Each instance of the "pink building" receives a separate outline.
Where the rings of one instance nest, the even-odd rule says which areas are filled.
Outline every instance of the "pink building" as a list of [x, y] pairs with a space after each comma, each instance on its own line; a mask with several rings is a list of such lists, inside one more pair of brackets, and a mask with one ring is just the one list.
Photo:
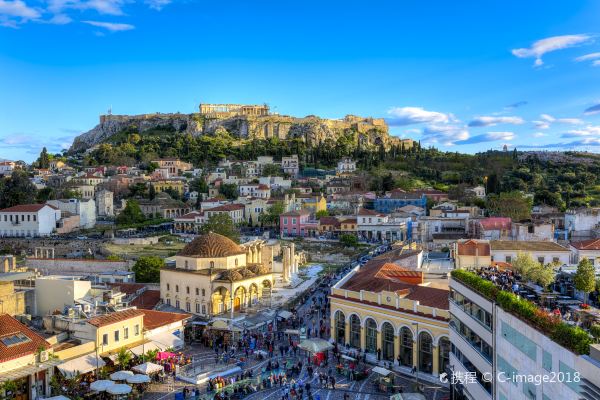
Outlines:
[[301, 237], [314, 236], [318, 231], [318, 221], [310, 219], [311, 213], [307, 210], [302, 209], [300, 210], [287, 212], [280, 215], [280, 233], [282, 237], [290, 237], [303, 236]]

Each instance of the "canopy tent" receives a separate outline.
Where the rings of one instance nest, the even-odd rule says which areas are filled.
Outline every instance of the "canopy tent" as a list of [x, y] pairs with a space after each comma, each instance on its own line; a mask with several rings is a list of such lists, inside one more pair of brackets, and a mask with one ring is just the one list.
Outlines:
[[136, 374], [127, 378], [127, 382], [130, 384], [135, 384], [148, 383], [150, 382], [150, 378], [146, 375], [142, 374]]
[[341, 358], [342, 358], [349, 361], [356, 361], [356, 358], [351, 357], [347, 355], [342, 355]]
[[130, 386], [126, 384], [113, 384], [106, 389], [106, 392], [113, 395], [121, 395], [130, 393], [132, 390], [131, 386]]
[[139, 373], [147, 375], [150, 374], [159, 372], [163, 370], [163, 366], [149, 362], [147, 362], [133, 367], [132, 370]]
[[160, 352], [161, 348], [154, 343], [153, 342], [149, 342], [132, 348], [130, 350], [134, 355], [139, 356], [140, 356], [149, 352], [150, 351], [159, 350]]
[[117, 371], [119, 372], [115, 372], [110, 375], [110, 379], [114, 381], [123, 381], [127, 379], [130, 375], [131, 376], [135, 374], [131, 371]]
[[278, 317], [284, 319], [288, 320], [287, 319], [291, 317], [292, 317], [293, 314], [290, 312], [286, 310], [281, 310], [280, 312], [279, 310]]
[[65, 377], [70, 378], [74, 377], [80, 374], [84, 374], [94, 370], [105, 366], [105, 362], [101, 358], [96, 356], [96, 355], [92, 353], [87, 355], [86, 355], [75, 358], [57, 366], [59, 370]]
[[183, 340], [174, 334], [170, 332], [165, 332], [154, 336], [150, 338], [154, 344], [162, 350], [169, 348], [178, 349], [182, 348], [184, 344]]
[[299, 343], [298, 347], [311, 353], [320, 353], [328, 350], [334, 347], [332, 344], [325, 340], [318, 338], [311, 339], [307, 339], [303, 340]]
[[385, 368], [384, 368], [377, 366], [373, 368], [372, 371], [378, 374], [383, 376], [387, 376], [392, 373], [391, 372], [391, 371]]
[[108, 386], [110, 386], [114, 384], [114, 382], [110, 380], [99, 380], [92, 382], [90, 385], [90, 390], [98, 392], [104, 391], [106, 390]]
[[177, 354], [169, 352], [164, 352], [160, 351], [162, 352], [158, 352], [156, 357], [159, 361], [175, 357], [177, 357]]
[[284, 334], [291, 335], [300, 335], [300, 331], [296, 329], [286, 329], [284, 332]]

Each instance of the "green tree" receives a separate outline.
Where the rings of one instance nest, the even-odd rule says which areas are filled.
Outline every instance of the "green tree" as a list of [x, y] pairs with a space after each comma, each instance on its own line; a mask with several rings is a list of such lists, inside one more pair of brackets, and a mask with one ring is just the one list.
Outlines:
[[232, 200], [237, 199], [238, 195], [238, 188], [236, 184], [222, 184], [219, 188], [219, 193], [223, 195], [226, 199]]
[[55, 190], [49, 187], [45, 187], [39, 190], [38, 191], [36, 197], [36, 202], [39, 203], [44, 203], [47, 201], [55, 198]]
[[279, 226], [280, 216], [285, 210], [285, 204], [281, 201], [277, 201], [271, 205], [266, 212], [263, 212], [259, 217], [259, 222], [264, 226]]
[[513, 268], [516, 272], [522, 276], [523, 280], [528, 281], [535, 280], [533, 279], [536, 269], [540, 267], [540, 263], [534, 260], [529, 253], [519, 252], [515, 260], [511, 262]]
[[155, 185], [150, 184], [148, 191], [148, 197], [151, 201], [152, 200], [156, 197], [156, 190], [154, 186]]
[[196, 177], [198, 178], [193, 179], [190, 184], [190, 190], [198, 192], [199, 194], [204, 193], [208, 193], [208, 186], [205, 180], [201, 177]]
[[1, 184], [0, 185], [0, 209], [23, 204], [31, 204], [35, 202], [37, 193], [37, 189], [29, 179], [28, 174], [22, 170], [14, 170], [10, 177], [0, 179]]
[[583, 258], [578, 264], [576, 272], [573, 277], [573, 282], [576, 289], [585, 293], [585, 301], [587, 304], [589, 292], [590, 293], [595, 290], [595, 271], [594, 267], [587, 258]]
[[147, 220], [142, 212], [139, 204], [136, 200], [130, 199], [127, 203], [123, 210], [116, 218], [117, 225], [125, 225], [139, 223]]
[[116, 360], [121, 370], [126, 370], [128, 367], [132, 359], [132, 354], [127, 348], [123, 347], [121, 347], [116, 356]]
[[356, 235], [350, 234], [342, 234], [339, 239], [340, 243], [347, 247], [354, 247], [358, 246], [358, 239]]
[[319, 219], [322, 217], [326, 217], [330, 215], [328, 211], [329, 210], [319, 210], [315, 215], [316, 218]]
[[525, 196], [520, 191], [513, 191], [511, 192], [504, 192], [497, 195], [493, 194], [489, 195], [488, 198], [487, 207], [491, 214], [497, 216], [508, 217], [515, 221], [520, 221], [530, 219], [532, 203], [531, 199]]
[[239, 237], [240, 233], [238, 229], [232, 219], [228, 214], [224, 213], [220, 213], [211, 216], [201, 227], [201, 233], [207, 233], [211, 232], [215, 233], [220, 234], [229, 238], [235, 242], [239, 244]]
[[160, 270], [164, 265], [164, 261], [162, 258], [154, 256], [142, 256], [137, 260], [132, 269], [136, 276], [136, 282], [151, 283], [158, 283], [160, 280]]
[[283, 174], [282, 170], [280, 166], [275, 164], [267, 164], [263, 166], [262, 171], [262, 175], [263, 177], [272, 176], [282, 176]]
[[50, 157], [45, 146], [43, 148], [37, 161], [37, 164], [39, 168], [44, 169], [48, 169], [50, 165]]
[[530, 274], [533, 281], [545, 289], [551, 284], [555, 281], [556, 273], [552, 265], [550, 264], [544, 266], [544, 265], [538, 263], [538, 266], [533, 269]]

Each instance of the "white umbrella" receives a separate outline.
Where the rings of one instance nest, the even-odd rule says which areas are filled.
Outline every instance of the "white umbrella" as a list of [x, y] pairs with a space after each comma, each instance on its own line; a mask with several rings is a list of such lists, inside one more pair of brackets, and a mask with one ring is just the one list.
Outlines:
[[135, 374], [135, 375], [128, 377], [127, 380], [128, 383], [133, 384], [148, 383], [150, 382], [150, 378], [146, 375], [140, 374]]
[[148, 362], [144, 363], [133, 367], [134, 368], [131, 369], [142, 374], [146, 374], [146, 375], [162, 371], [164, 368], [160, 365], [154, 363]]
[[109, 380], [99, 380], [92, 382], [90, 385], [90, 390], [99, 392], [104, 391], [105, 391], [107, 387], [113, 385], [114, 383], [113, 381]]
[[313, 339], [307, 339], [303, 340], [299, 343], [298, 347], [311, 353], [320, 353], [335, 347], [325, 340], [318, 338]]
[[58, 396], [49, 397], [42, 400], [71, 400], [67, 397], [62, 395], [58, 395]]
[[131, 386], [130, 386], [126, 384], [114, 384], [110, 386], [105, 390], [110, 394], [115, 395], [121, 395], [130, 393], [132, 390]]
[[110, 375], [110, 379], [114, 381], [126, 380], [128, 377], [134, 375], [134, 373], [130, 371], [119, 371]]

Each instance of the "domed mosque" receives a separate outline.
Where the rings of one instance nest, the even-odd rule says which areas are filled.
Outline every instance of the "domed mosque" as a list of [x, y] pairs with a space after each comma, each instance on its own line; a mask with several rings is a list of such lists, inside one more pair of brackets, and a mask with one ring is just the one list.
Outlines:
[[248, 308], [257, 307], [262, 299], [270, 299], [273, 282], [271, 263], [262, 257], [263, 244], [260, 240], [239, 245], [225, 236], [211, 232], [197, 237], [183, 248], [175, 257], [175, 265], [163, 268], [160, 273], [161, 299], [167, 304], [198, 315], [208, 317], [242, 311]]

